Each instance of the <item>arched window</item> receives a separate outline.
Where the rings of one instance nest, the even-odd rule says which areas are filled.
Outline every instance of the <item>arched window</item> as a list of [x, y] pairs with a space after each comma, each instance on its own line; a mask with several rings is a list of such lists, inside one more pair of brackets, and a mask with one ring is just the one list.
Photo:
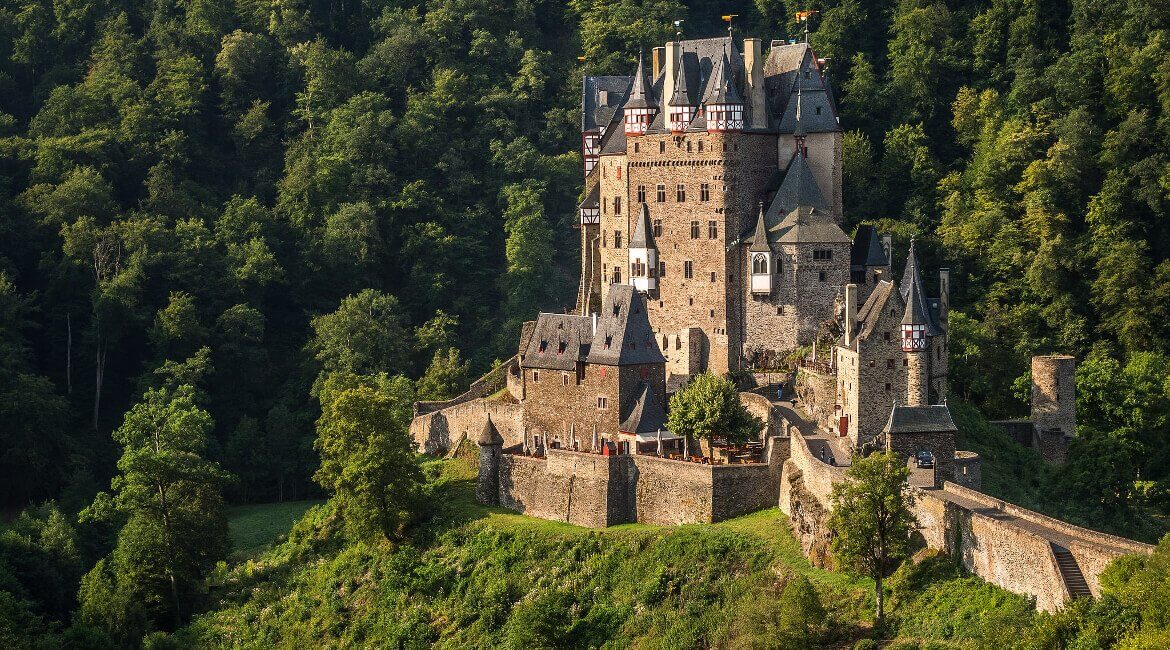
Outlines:
[[760, 252], [753, 257], [752, 269], [752, 273], [758, 275], [765, 275], [769, 273], [769, 266], [767, 256]]

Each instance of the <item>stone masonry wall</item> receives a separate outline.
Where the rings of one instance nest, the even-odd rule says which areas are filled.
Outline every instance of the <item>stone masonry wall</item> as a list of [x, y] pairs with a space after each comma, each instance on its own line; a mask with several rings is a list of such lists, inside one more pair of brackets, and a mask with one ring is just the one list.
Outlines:
[[482, 430], [488, 413], [504, 440], [504, 448], [522, 443], [524, 433], [523, 412], [521, 405], [509, 402], [475, 399], [413, 418], [410, 427], [410, 434], [419, 451], [430, 454], [436, 454], [443, 450], [448, 450], [458, 443], [462, 435], [466, 434], [474, 442]]
[[628, 496], [624, 489], [624, 480], [613, 480], [626, 472], [626, 456], [604, 456], [560, 450], [549, 450], [547, 459], [511, 454], [503, 454], [500, 465], [500, 505], [527, 515], [552, 520], [563, 521], [587, 527], [600, 527], [628, 521], [627, 510]]
[[833, 421], [836, 414], [837, 398], [836, 376], [809, 368], [801, 368], [797, 370], [796, 391], [806, 410], [818, 425], [827, 430], [836, 431], [837, 423]]

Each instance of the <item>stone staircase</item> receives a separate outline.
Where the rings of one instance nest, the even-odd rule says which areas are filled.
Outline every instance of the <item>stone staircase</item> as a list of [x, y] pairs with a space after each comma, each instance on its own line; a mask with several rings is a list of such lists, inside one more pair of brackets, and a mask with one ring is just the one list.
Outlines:
[[1091, 592], [1084, 576], [1075, 558], [1070, 551], [1056, 544], [1052, 544], [1052, 551], [1065, 584], [1071, 597], [1091, 597]]

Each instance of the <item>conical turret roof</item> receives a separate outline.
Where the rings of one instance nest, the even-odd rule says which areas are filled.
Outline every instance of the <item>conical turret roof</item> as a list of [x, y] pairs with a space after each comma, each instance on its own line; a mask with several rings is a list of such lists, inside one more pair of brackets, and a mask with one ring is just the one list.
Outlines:
[[628, 248], [634, 249], [641, 248], [645, 249], [656, 248], [650, 221], [649, 213], [647, 204], [642, 203], [639, 216], [636, 221], [634, 232], [628, 244]]
[[633, 78], [628, 100], [625, 104], [625, 108], [652, 108], [657, 107], [658, 102], [654, 92], [652, 83], [645, 73], [643, 58], [640, 53], [637, 69]]
[[735, 86], [730, 64], [725, 51], [715, 68], [707, 85], [706, 93], [703, 101], [704, 105], [711, 104], [744, 104], [743, 99]]
[[764, 203], [760, 202], [757, 223], [749, 241], [750, 245], [749, 250], [750, 253], [761, 252], [771, 252], [771, 248], [768, 242], [768, 236], [765, 217]]
[[923, 288], [922, 282], [918, 268], [913, 239], [912, 242], [901, 289], [906, 305], [901, 324], [931, 325], [930, 311]]
[[477, 441], [480, 446], [497, 445], [502, 445], [504, 440], [492, 421], [490, 414], [487, 414], [484, 426]]

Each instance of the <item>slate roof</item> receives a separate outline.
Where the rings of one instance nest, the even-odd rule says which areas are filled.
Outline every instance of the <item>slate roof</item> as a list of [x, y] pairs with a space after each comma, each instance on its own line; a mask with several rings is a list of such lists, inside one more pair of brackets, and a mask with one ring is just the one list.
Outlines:
[[587, 356], [592, 338], [592, 319], [587, 316], [563, 314], [540, 313], [522, 359], [522, 365], [526, 368], [550, 369], [567, 371], [575, 370], [578, 361], [583, 361]]
[[750, 244], [749, 249], [749, 253], [762, 252], [771, 252], [772, 250], [768, 240], [768, 233], [765, 221], [765, 212], [762, 202], [759, 207], [757, 222], [752, 233], [747, 241]]
[[815, 54], [807, 43], [778, 45], [774, 43], [764, 64], [764, 75], [772, 127], [783, 133], [793, 133], [796, 129], [796, 96], [802, 95], [802, 108], [801, 125], [805, 131], [811, 133], [840, 131], [836, 109], [830, 86], [817, 65]]
[[599, 183], [594, 183], [585, 197], [578, 206], [579, 209], [600, 209], [600, 192]]
[[[893, 297], [897, 300], [898, 293], [894, 290], [894, 284], [890, 281], [884, 280], [879, 282], [857, 314], [857, 333], [855, 340], [859, 342], [867, 339], [878, 330], [878, 324], [882, 315], [886, 311], [889, 300]], [[902, 304], [896, 303], [894, 307], [899, 310]]]
[[632, 85], [628, 100], [624, 104], [624, 108], [643, 108], [656, 107], [658, 103], [652, 84], [645, 72], [644, 68], [643, 57], [639, 55], [638, 67], [632, 80]]
[[698, 80], [692, 81], [691, 77], [698, 77], [698, 69], [692, 62], [692, 58], [684, 54], [680, 56], [679, 66], [675, 80], [674, 91], [668, 103], [671, 106], [698, 106], [697, 94], [693, 89], [699, 85]]
[[769, 229], [769, 239], [774, 243], [849, 243], [850, 239], [841, 229], [833, 217], [826, 212], [810, 206], [800, 206], [793, 210], [776, 226]]
[[744, 104], [743, 98], [736, 87], [735, 79], [731, 75], [731, 67], [728, 58], [725, 53], [719, 60], [707, 85], [702, 104]]
[[795, 153], [769, 209], [767, 214], [769, 223], [773, 224], [799, 206], [810, 206], [826, 212], [831, 211], [804, 156]]
[[[621, 104], [630, 85], [631, 78], [626, 76], [583, 76], [582, 106], [582, 131], [594, 131], [610, 122], [617, 109]], [[603, 90], [608, 96], [603, 103], [601, 96]]]
[[477, 440], [479, 446], [496, 445], [502, 445], [504, 440], [492, 421], [489, 413], [486, 418], [484, 426]]
[[905, 433], [922, 433], [953, 432], [957, 430], [948, 406], [944, 405], [938, 405], [911, 407], [907, 406], [893, 406], [885, 427], [883, 431], [894, 434]]
[[884, 266], [889, 264], [880, 240], [880, 235], [872, 225], [862, 224], [857, 227], [853, 240], [851, 254], [851, 266], [857, 268], [879, 266]]
[[649, 216], [649, 211], [646, 203], [642, 203], [639, 216], [636, 220], [634, 232], [628, 243], [627, 248], [656, 248]]
[[635, 395], [623, 408], [623, 418], [618, 428], [620, 432], [631, 434], [640, 434], [653, 433], [666, 427], [666, 414], [661, 400], [655, 398], [653, 389], [648, 382], [640, 382]]
[[588, 363], [607, 365], [621, 365], [665, 363], [665, 359], [659, 348], [650, 325], [643, 297], [631, 285], [615, 284], [610, 286], [587, 357]]
[[918, 265], [914, 242], [912, 239], [905, 272], [903, 276], [900, 292], [906, 305], [901, 324], [923, 324], [928, 326], [928, 334], [933, 335], [942, 333], [933, 316], [931, 307], [926, 297]]

